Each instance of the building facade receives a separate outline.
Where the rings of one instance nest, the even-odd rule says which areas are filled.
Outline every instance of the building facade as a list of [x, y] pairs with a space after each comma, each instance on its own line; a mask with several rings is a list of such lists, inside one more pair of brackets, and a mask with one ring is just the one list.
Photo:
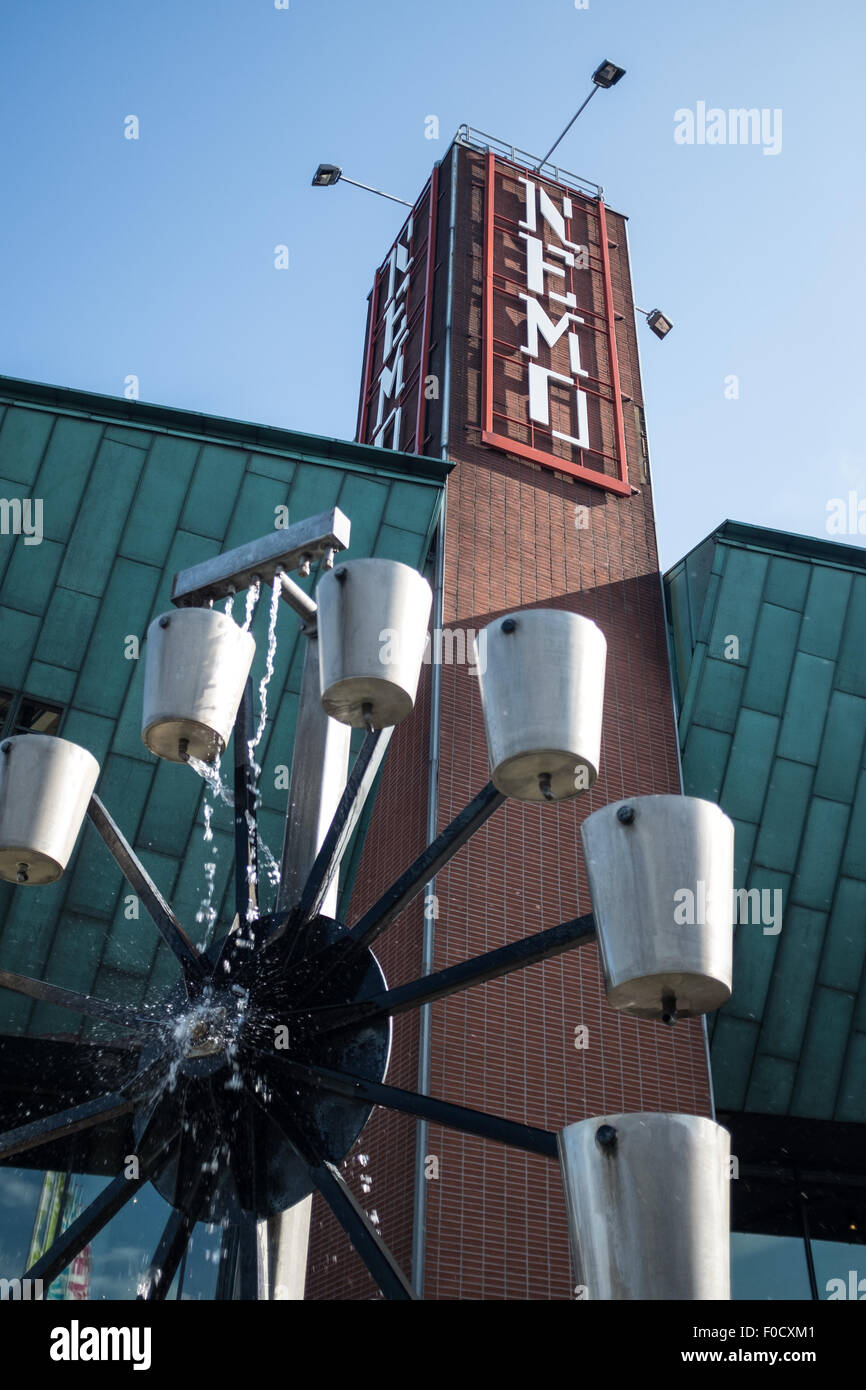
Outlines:
[[727, 521], [665, 575], [686, 794], [717, 801], [735, 823], [737, 910], [735, 922], [733, 996], [710, 1022], [712, 1071], [720, 1122], [729, 1128], [741, 1171], [731, 1186], [735, 1297], [815, 1298], [866, 1297], [866, 1197], [862, 1177], [866, 1153], [866, 599], [866, 553], [864, 549]]
[[[377, 273], [371, 297], [359, 416], [360, 439], [453, 460], [439, 542], [434, 623], [450, 639], [429, 671], [414, 718], [395, 731], [351, 903], [352, 921], [490, 777], [471, 637], [498, 616], [523, 608], [559, 607], [594, 619], [608, 642], [601, 772], [591, 791], [556, 807], [507, 803], [376, 946], [387, 977], [398, 983], [592, 910], [579, 845], [579, 823], [588, 813], [623, 796], [681, 791], [625, 218], [606, 206], [597, 187], [551, 169], [540, 176], [530, 157], [464, 128], [435, 172]], [[432, 1005], [422, 1023], [397, 1018], [390, 1082], [552, 1130], [588, 1116], [640, 1110], [710, 1114], [710, 1088], [703, 1021], [680, 1021], [674, 1029], [617, 1015], [607, 1006], [594, 945]], [[377, 1110], [347, 1168], [378, 1216], [383, 1237], [428, 1299], [566, 1299], [573, 1296], [564, 1202], [557, 1164]], [[370, 1279], [319, 1202], [315, 1203], [308, 1298], [376, 1297]]]

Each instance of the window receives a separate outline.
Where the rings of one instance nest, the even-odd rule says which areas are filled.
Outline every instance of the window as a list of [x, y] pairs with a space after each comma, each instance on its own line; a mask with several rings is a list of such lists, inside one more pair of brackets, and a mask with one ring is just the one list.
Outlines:
[[63, 711], [62, 707], [24, 693], [0, 689], [0, 737], [4, 738], [25, 733], [56, 735], [59, 727]]

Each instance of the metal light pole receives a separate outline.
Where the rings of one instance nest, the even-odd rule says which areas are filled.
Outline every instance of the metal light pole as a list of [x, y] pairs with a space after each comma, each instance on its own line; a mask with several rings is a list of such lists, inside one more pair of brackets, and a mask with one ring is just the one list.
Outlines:
[[572, 118], [537, 165], [539, 170], [546, 164], [554, 151], [565, 137], [597, 91], [601, 88], [607, 89], [615, 85], [625, 74], [625, 70], [606, 60], [595, 71], [592, 75], [593, 87]]

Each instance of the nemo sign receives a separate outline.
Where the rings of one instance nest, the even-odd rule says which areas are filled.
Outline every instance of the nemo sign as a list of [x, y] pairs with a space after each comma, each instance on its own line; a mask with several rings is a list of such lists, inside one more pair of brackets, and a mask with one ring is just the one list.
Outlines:
[[426, 400], [430, 398], [426, 375], [429, 354], [437, 177], [435, 170], [376, 275], [369, 303], [363, 381], [357, 435], [360, 442], [407, 452], [424, 453]]
[[568, 189], [487, 154], [483, 263], [484, 287], [482, 366], [483, 443], [623, 495], [631, 495], [627, 468], [605, 212], [603, 201]]

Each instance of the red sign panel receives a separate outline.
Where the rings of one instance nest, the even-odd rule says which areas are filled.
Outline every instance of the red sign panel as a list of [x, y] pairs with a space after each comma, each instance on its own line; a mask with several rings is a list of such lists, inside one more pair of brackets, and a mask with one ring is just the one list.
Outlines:
[[437, 174], [435, 170], [377, 273], [369, 303], [363, 382], [357, 437], [360, 442], [407, 452], [423, 453], [434, 256]]
[[604, 202], [576, 192], [490, 155], [487, 159], [484, 255], [483, 442], [622, 495], [630, 495], [616, 341]]

